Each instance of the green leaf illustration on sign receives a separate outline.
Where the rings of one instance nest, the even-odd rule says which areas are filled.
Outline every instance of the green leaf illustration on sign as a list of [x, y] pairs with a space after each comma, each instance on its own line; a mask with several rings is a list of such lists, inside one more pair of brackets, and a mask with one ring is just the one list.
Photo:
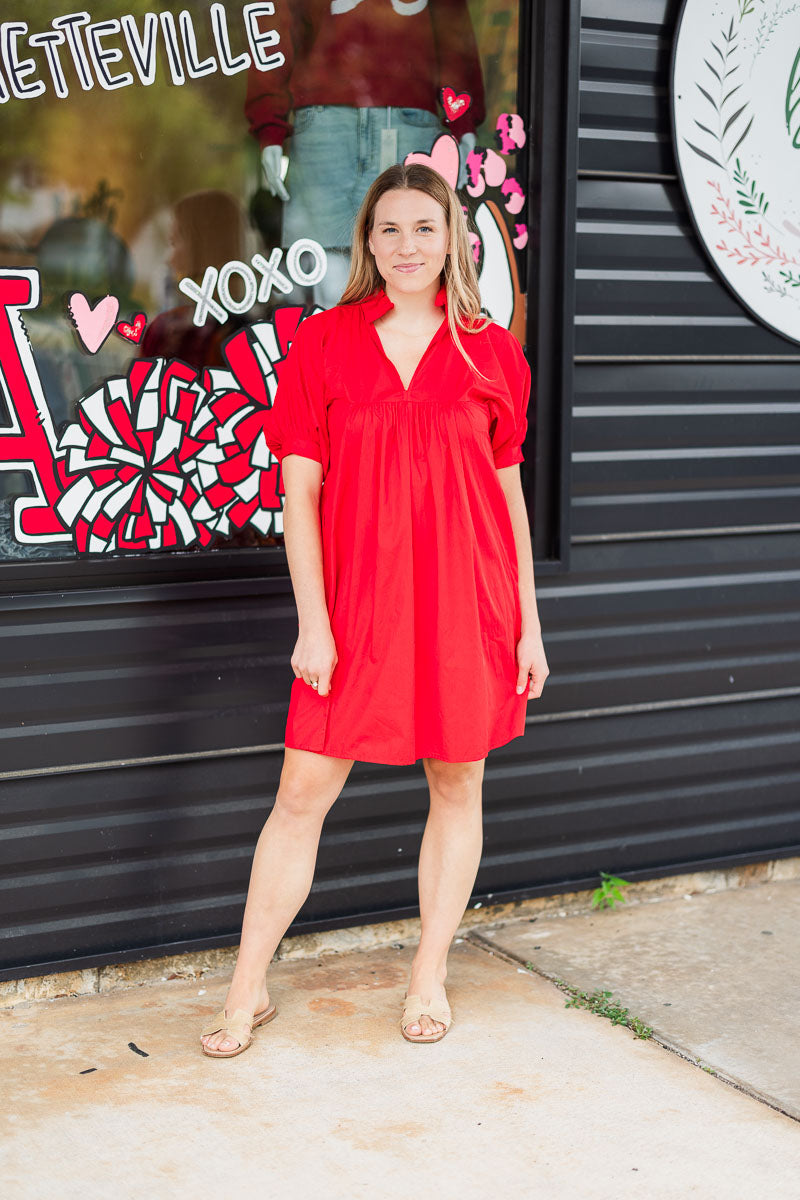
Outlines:
[[748, 173], [742, 166], [738, 156], [735, 161], [734, 180], [737, 186], [737, 195], [741, 206], [749, 215], [766, 214], [770, 204], [763, 191], [759, 192], [755, 179], [751, 179]]
[[799, 48], [793, 63], [787, 87], [785, 106], [786, 126], [794, 148], [800, 148], [800, 50]]

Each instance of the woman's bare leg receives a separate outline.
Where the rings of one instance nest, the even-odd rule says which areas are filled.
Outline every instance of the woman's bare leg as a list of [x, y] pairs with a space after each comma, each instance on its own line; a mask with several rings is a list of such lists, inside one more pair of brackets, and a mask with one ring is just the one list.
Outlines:
[[[254, 853], [238, 957], [224, 1007], [230, 1016], [237, 1007], [252, 1012], [261, 1012], [269, 1006], [266, 972], [279, 943], [310, 892], [313, 880], [320, 836], [325, 816], [340, 794], [354, 761], [286, 747], [283, 767], [273, 808], [261, 831]], [[234, 1049], [239, 1043], [233, 1036], [218, 1032], [201, 1039], [209, 1049]]]
[[[421, 921], [421, 939], [412, 964], [408, 994], [419, 994], [425, 1002], [446, 999], [444, 984], [447, 972], [447, 957], [452, 940], [461, 922], [473, 888], [483, 849], [482, 790], [485, 760], [455, 763], [428, 758], [422, 761], [430, 787], [430, 809], [422, 840], [419, 862], [419, 897]], [[418, 1023], [411, 1023], [406, 1029], [412, 1036], [440, 1031], [444, 1025], [423, 1015]]]

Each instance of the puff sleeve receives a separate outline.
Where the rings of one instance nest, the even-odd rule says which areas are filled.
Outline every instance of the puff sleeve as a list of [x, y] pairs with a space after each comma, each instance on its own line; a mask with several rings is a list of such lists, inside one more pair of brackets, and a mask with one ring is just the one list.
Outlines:
[[290, 453], [313, 459], [322, 465], [324, 479], [330, 466], [330, 447], [327, 418], [327, 407], [321, 334], [316, 315], [303, 319], [298, 326], [285, 358], [279, 370], [277, 388], [271, 408], [264, 415], [264, 435], [268, 446], [279, 462]]
[[521, 446], [525, 440], [528, 424], [527, 413], [531, 392], [531, 370], [518, 339], [508, 331], [504, 329], [505, 337], [497, 348], [504, 384], [491, 399], [492, 416], [490, 426], [490, 434], [495, 467], [499, 468], [525, 461]]

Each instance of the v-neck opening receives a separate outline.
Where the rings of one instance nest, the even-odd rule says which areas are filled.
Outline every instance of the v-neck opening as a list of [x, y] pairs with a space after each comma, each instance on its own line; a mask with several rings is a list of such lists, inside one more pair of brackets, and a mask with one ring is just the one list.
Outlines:
[[448, 320], [446, 312], [441, 322], [431, 337], [417, 363], [407, 386], [403, 381], [398, 368], [385, 349], [374, 321], [369, 321], [370, 328], [384, 357], [393, 370], [405, 396], [409, 393], [420, 369], [430, 350], [442, 331]]

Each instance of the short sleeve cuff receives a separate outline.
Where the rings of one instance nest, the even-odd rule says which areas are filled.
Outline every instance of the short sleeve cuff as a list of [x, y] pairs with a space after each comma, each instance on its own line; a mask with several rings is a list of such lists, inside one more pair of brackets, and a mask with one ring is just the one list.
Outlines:
[[278, 451], [273, 451], [280, 462], [289, 454], [295, 454], [312, 459], [324, 466], [321, 452], [319, 446], [312, 441], [295, 438], [290, 438], [282, 443]]
[[494, 464], [496, 468], [500, 468], [513, 465], [524, 461], [524, 456], [520, 447], [505, 447], [494, 453]]

